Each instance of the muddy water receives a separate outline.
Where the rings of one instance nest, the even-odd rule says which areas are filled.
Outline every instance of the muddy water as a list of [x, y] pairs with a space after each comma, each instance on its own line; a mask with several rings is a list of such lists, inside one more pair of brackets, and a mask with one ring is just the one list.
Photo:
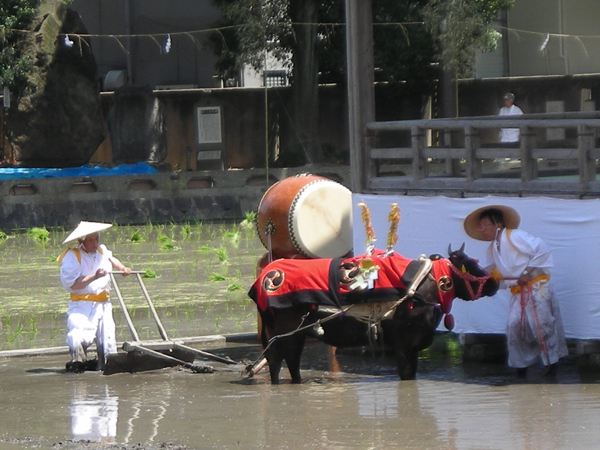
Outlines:
[[[457, 356], [436, 352], [422, 359], [418, 379], [414, 381], [399, 381], [388, 358], [350, 353], [334, 356], [323, 344], [312, 343], [307, 346], [303, 363], [304, 382], [300, 385], [290, 385], [288, 373], [284, 373], [282, 385], [272, 387], [265, 372], [250, 380], [241, 376], [241, 366], [224, 366], [214, 363], [215, 373], [197, 374], [185, 370], [169, 369], [141, 373], [104, 376], [91, 371], [76, 376], [63, 373], [64, 358], [40, 357], [0, 360], [0, 449], [42, 448], [135, 448], [252, 449], [317, 449], [589, 449], [596, 448], [599, 438], [600, 385], [594, 376], [584, 380], [570, 360], [562, 362], [556, 377], [544, 377], [541, 369], [533, 369], [526, 380], [520, 380], [502, 365], [464, 365]], [[257, 357], [258, 345], [246, 343], [210, 350], [237, 360]]]
[[[307, 345], [302, 363], [304, 383], [292, 386], [284, 367], [281, 386], [271, 386], [265, 372], [251, 379], [242, 376], [243, 365], [229, 366], [213, 363], [213, 374], [198, 374], [185, 370], [167, 369], [135, 374], [126, 373], [107, 376], [92, 371], [77, 375], [64, 374], [65, 355], [0, 359], [0, 449], [80, 449], [84, 448], [137, 449], [179, 448], [198, 449], [317, 449], [595, 449], [600, 439], [600, 374], [579, 372], [573, 359], [562, 360], [555, 378], [545, 376], [541, 368], [534, 368], [523, 381], [503, 365], [463, 363], [453, 335], [439, 335], [432, 349], [422, 355], [417, 381], [399, 381], [389, 358], [352, 351], [335, 354], [318, 342]], [[136, 270], [154, 270], [156, 277], [145, 280], [170, 337], [254, 331], [256, 315], [245, 294], [253, 278], [256, 260], [264, 251], [251, 231], [214, 225], [192, 227], [189, 233], [179, 227], [118, 228], [107, 231], [106, 240], [121, 258]], [[56, 230], [44, 242], [23, 234], [9, 238], [0, 245], [2, 298], [0, 305], [0, 350], [64, 345], [64, 294], [57, 288], [57, 265], [51, 261], [59, 252], [64, 233]], [[142, 339], [149, 338], [155, 328], [136, 286], [123, 279], [122, 290]], [[257, 359], [260, 349], [255, 341], [205, 349], [238, 361]], [[121, 340], [130, 338], [115, 305]], [[133, 243], [129, 237], [138, 231], [144, 241]], [[163, 236], [168, 236], [172, 246], [165, 246]]]

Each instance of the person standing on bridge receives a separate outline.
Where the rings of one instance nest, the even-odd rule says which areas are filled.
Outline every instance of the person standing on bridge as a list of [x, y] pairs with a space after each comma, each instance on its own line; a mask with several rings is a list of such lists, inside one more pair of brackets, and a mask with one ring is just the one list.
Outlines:
[[[66, 366], [67, 372], [80, 373], [86, 370], [104, 369], [107, 354], [116, 353], [115, 325], [112, 313], [112, 305], [109, 298], [110, 282], [109, 272], [115, 269], [123, 272], [123, 276], [130, 274], [131, 270], [118, 260], [104, 244], [99, 244], [99, 232], [113, 226], [109, 224], [82, 221], [78, 226], [65, 240], [63, 244], [78, 242], [77, 247], [67, 249], [57, 258], [60, 265], [60, 278], [63, 289], [70, 294], [67, 313], [67, 324], [68, 330], [66, 342], [69, 347], [71, 360]], [[87, 349], [95, 341], [98, 357], [97, 367], [95, 361], [87, 361]]]
[[478, 240], [489, 241], [486, 265], [502, 288], [509, 288], [511, 293], [507, 326], [508, 362], [509, 367], [516, 368], [519, 377], [525, 377], [528, 367], [540, 361], [547, 369], [547, 374], [553, 374], [560, 358], [568, 355], [566, 342], [561, 315], [550, 277], [550, 270], [553, 265], [552, 253], [547, 245], [539, 238], [519, 229], [520, 217], [515, 209], [503, 205], [491, 205], [476, 209], [464, 219], [464, 229], [469, 236]]
[[[506, 93], [503, 98], [504, 106], [500, 109], [499, 114], [501, 116], [518, 116], [523, 114], [523, 110], [514, 104], [515, 98], [514, 93]], [[509, 146], [517, 146], [520, 138], [520, 132], [519, 128], [501, 128], [499, 135], [499, 140], [502, 145]]]

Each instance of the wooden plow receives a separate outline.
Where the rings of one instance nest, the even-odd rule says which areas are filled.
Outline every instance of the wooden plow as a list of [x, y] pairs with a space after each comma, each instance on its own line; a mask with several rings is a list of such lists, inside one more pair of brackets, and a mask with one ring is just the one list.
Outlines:
[[226, 364], [239, 364], [238, 362], [187, 346], [176, 340], [169, 339], [146, 288], [142, 278], [143, 271], [132, 271], [131, 275], [135, 276], [148, 305], [151, 314], [157, 326], [162, 340], [150, 341], [141, 341], [127, 309], [114, 275], [124, 273], [116, 271], [110, 273], [112, 284], [120, 304], [126, 322], [132, 337], [132, 341], [124, 342], [122, 348], [126, 353], [116, 353], [107, 355], [107, 360], [103, 371], [104, 375], [110, 375], [116, 373], [129, 372], [131, 373], [180, 366], [187, 368], [196, 373], [213, 373], [212, 365], [193, 364], [197, 356]]

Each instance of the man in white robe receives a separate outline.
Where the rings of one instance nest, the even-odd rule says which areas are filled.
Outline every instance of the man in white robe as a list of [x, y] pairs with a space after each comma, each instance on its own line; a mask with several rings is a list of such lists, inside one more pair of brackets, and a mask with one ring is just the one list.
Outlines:
[[110, 278], [108, 274], [114, 269], [122, 271], [125, 276], [132, 271], [120, 262], [105, 245], [99, 245], [99, 231], [108, 228], [112, 225], [92, 222], [81, 222], [62, 244], [77, 241], [77, 247], [68, 249], [59, 257], [61, 284], [70, 297], [67, 313], [67, 324], [68, 330], [66, 342], [70, 350], [71, 361], [67, 365], [67, 372], [79, 373], [91, 369], [87, 361], [87, 349], [95, 341], [98, 355], [98, 369], [103, 369], [107, 354], [116, 352], [115, 324], [113, 318], [109, 293], [110, 289]]
[[[523, 110], [514, 104], [515, 98], [514, 94], [510, 93], [506, 93], [503, 98], [504, 106], [499, 111], [499, 116], [516, 116], [523, 115]], [[519, 128], [502, 128], [499, 133], [499, 140], [501, 144], [512, 146], [518, 146], [520, 136], [520, 132]]]
[[547, 367], [549, 372], [554, 371], [560, 358], [568, 355], [562, 319], [551, 281], [550, 272], [553, 262], [551, 251], [543, 241], [518, 228], [520, 221], [518, 213], [512, 208], [501, 205], [491, 205], [473, 211], [464, 221], [465, 232], [478, 240], [492, 241], [487, 251], [487, 266], [495, 278], [500, 281], [500, 287], [510, 289], [511, 293], [507, 327], [508, 365], [517, 369], [519, 375], [524, 376], [528, 367], [540, 362]]

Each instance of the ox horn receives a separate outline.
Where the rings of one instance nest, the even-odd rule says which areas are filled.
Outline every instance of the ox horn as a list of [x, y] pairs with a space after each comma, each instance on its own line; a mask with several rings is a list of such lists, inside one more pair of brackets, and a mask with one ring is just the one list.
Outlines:
[[[465, 243], [464, 241], [462, 245], [460, 248], [456, 253], [460, 254], [464, 253]], [[453, 252], [451, 246], [451, 244], [449, 244], [448, 249], [448, 253], [450, 256]]]

